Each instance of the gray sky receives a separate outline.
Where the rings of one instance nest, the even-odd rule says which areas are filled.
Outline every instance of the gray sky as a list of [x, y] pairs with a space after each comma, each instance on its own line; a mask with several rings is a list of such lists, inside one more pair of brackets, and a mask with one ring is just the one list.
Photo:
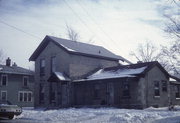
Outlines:
[[67, 38], [66, 33], [66, 24], [67, 24], [74, 28], [80, 35], [80, 39], [82, 42], [94, 44], [103, 46], [113, 52], [126, 58], [131, 61], [136, 62], [134, 59], [129, 56], [129, 52], [135, 50], [138, 44], [148, 40], [153, 42], [154, 44], [158, 46], [167, 42], [168, 40], [163, 31], [165, 19], [162, 15], [164, 12], [167, 13], [170, 6], [163, 7], [164, 3], [159, 0], [0, 0], [0, 44], [0, 49], [3, 49], [4, 53], [20, 66], [28, 68], [33, 65], [28, 60], [30, 56], [34, 51], [45, 36], [46, 35], [50, 35], [59, 37], [63, 38]]

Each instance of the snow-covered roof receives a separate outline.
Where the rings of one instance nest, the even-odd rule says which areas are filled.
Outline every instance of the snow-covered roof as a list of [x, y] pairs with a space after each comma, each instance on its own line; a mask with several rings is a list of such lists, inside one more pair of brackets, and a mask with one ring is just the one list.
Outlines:
[[35, 61], [35, 60], [42, 51], [48, 44], [49, 41], [52, 41], [54, 43], [67, 51], [68, 51], [68, 53], [79, 55], [85, 55], [89, 57], [96, 57], [105, 59], [116, 60], [116, 61], [120, 60], [124, 61], [128, 63], [130, 63], [131, 62], [122, 57], [115, 54], [101, 46], [94, 45], [80, 42], [74, 41], [69, 40], [55, 37], [51, 36], [46, 36], [44, 39], [35, 51], [31, 56], [29, 59], [31, 61]]
[[65, 81], [68, 80], [69, 82], [69, 78], [66, 77], [63, 73], [59, 72], [54, 72], [56, 76], [57, 76], [59, 80]]
[[20, 67], [16, 66], [12, 66], [0, 65], [0, 73], [11, 74], [17, 74], [28, 75], [32, 75], [35, 73], [33, 71]]
[[113, 70], [107, 71], [103, 69], [101, 69], [95, 73], [88, 77], [87, 76], [87, 80], [91, 80], [104, 79], [113, 78], [117, 78], [132, 77], [137, 77], [134, 75], [142, 73], [147, 67], [140, 67], [142, 68], [130, 69], [123, 69]]

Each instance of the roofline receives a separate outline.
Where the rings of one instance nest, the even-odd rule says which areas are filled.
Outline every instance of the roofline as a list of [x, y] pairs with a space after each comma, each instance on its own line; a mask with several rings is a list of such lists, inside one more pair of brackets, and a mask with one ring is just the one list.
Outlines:
[[16, 72], [10, 72], [4, 71], [0, 71], [0, 75], [1, 73], [4, 74], [10, 74], [21, 75], [25, 75], [34, 76], [34, 73], [30, 74], [31, 73], [27, 74], [29, 73], [22, 73], [18, 72], [20, 73]]
[[48, 36], [46, 36], [36, 49], [31, 56], [30, 55], [29, 61], [35, 61], [38, 56], [40, 55], [38, 54], [37, 56], [33, 56], [41, 49], [38, 50], [38, 48], [40, 48], [42, 46], [45, 41], [51, 41], [58, 46], [70, 54], [76, 55], [80, 55], [84, 56], [97, 58], [109, 60], [115, 61], [119, 61], [120, 60], [124, 62], [125, 61], [130, 63], [132, 63], [125, 59], [126, 60], [124, 60], [120, 58], [118, 59], [119, 58], [114, 58], [102, 56], [89, 54], [78, 52], [73, 52], [68, 50], [58, 43]]

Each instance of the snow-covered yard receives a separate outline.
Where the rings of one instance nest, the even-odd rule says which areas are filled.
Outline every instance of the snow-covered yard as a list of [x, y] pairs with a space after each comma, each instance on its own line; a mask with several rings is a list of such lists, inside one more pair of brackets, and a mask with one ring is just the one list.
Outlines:
[[51, 110], [43, 111], [42, 109], [30, 110], [23, 110], [23, 113], [19, 116], [15, 118], [19, 119], [26, 119], [43, 123], [49, 122], [56, 123], [147, 123], [151, 122], [160, 123], [180, 123], [180, 107], [176, 107], [177, 111], [168, 111], [167, 107], [165, 108], [150, 108], [142, 110], [127, 109], [107, 108], [99, 108], [95, 109], [91, 108], [72, 108], [55, 110]]

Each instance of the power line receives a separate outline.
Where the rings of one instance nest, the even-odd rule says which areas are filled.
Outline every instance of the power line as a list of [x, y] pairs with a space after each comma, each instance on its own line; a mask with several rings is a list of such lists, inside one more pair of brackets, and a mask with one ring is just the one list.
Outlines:
[[12, 28], [16, 30], [24, 33], [32, 37], [39, 39], [42, 39], [39, 37], [34, 35], [23, 30], [19, 28], [5, 22], [1, 20], [0, 19], [0, 23], [1, 23]]
[[81, 4], [79, 1], [80, 0], [77, 0], [78, 5], [85, 11], [89, 18], [90, 16], [91, 19], [98, 28], [107, 36], [110, 40], [118, 45], [106, 32], [102, 29], [96, 21], [89, 13]]
[[[77, 16], [79, 20], [83, 23], [92, 34], [96, 35], [97, 39], [98, 38], [102, 41], [104, 40], [100, 39], [99, 36], [97, 36], [88, 26], [81, 18], [72, 8], [67, 2], [66, 0], [63, 0], [64, 2], [67, 6], [74, 14], [75, 15]], [[109, 47], [111, 49], [108, 44], [107, 47]], [[105, 42], [104, 41], [104, 43], [105, 43]]]

